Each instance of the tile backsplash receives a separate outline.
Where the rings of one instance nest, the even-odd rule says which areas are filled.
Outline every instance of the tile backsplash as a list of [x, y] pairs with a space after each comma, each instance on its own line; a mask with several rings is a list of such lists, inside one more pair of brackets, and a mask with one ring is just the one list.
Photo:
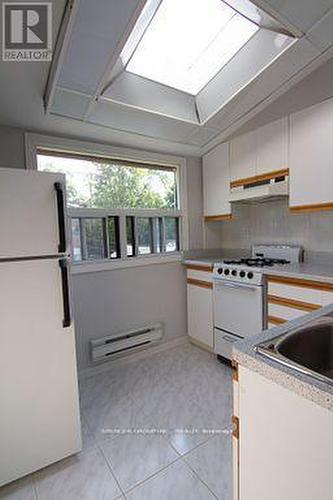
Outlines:
[[296, 215], [290, 213], [287, 198], [259, 203], [253, 203], [245, 204], [237, 203], [233, 205], [233, 220], [206, 225], [206, 244], [208, 248], [220, 246], [224, 248], [250, 248], [253, 244], [262, 243], [272, 243], [297, 244], [301, 245], [309, 252], [333, 252], [333, 212], [320, 212]]

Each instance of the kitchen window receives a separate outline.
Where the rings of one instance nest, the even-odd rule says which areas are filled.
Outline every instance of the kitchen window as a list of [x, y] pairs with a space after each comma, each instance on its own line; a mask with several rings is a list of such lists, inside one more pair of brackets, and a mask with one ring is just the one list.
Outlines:
[[39, 149], [37, 151], [37, 167], [39, 171], [64, 173], [66, 177], [68, 210], [70, 218], [72, 253], [73, 262], [79, 264], [91, 262], [128, 260], [176, 253], [180, 251], [182, 213], [179, 204], [179, 187], [177, 167], [154, 165], [123, 160], [89, 156]]

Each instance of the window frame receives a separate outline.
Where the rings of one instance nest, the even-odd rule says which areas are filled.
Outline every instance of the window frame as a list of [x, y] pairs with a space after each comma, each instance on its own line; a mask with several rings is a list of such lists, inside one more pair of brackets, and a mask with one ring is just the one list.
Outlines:
[[[26, 169], [37, 170], [37, 154], [39, 149], [54, 151], [65, 156], [72, 154], [113, 159], [119, 161], [140, 163], [149, 166], [173, 167], [176, 171], [178, 209], [129, 209], [69, 208], [68, 213], [70, 218], [119, 217], [119, 228], [120, 258], [76, 261], [72, 267], [72, 274], [140, 266], [172, 262], [181, 260], [181, 252], [188, 249], [187, 182], [186, 159], [183, 157], [119, 147], [38, 134], [25, 133]], [[156, 247], [154, 242], [154, 253], [138, 255], [136, 247], [134, 256], [127, 256], [126, 220], [126, 216], [141, 217], [171, 217], [177, 217], [179, 230], [179, 250], [173, 252], [155, 253]], [[134, 245], [137, 246], [137, 239]]]

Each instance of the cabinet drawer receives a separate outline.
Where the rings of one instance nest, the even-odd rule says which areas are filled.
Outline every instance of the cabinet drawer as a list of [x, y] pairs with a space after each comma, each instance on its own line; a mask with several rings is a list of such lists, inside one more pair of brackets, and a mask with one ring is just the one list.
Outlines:
[[[333, 303], [333, 290], [329, 291], [333, 284], [329, 284], [314, 282], [316, 287], [311, 288], [311, 282], [307, 282], [307, 280], [298, 280], [300, 286], [284, 283], [278, 283], [268, 280], [268, 295], [270, 296], [279, 297], [293, 301], [299, 301], [309, 305], [309, 310], [314, 310], [320, 306], [324, 306]], [[325, 286], [329, 290], [325, 290]]]
[[206, 282], [210, 282], [212, 283], [213, 276], [213, 272], [195, 270], [193, 269], [188, 269], [187, 272], [187, 278], [201, 281]]
[[293, 300], [295, 300], [321, 305], [322, 303], [322, 291], [313, 289], [294, 286], [271, 282], [269, 280], [268, 285], [268, 294], [271, 295]]
[[280, 305], [269, 303], [268, 306], [268, 318], [273, 317], [288, 321], [295, 319], [304, 315], [308, 313], [307, 311], [303, 311], [298, 309], [294, 309], [289, 307], [287, 307]]

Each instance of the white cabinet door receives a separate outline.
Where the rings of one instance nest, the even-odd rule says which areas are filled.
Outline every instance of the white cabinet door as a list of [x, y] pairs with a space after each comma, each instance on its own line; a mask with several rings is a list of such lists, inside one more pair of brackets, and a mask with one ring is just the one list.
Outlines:
[[0, 259], [31, 256], [45, 256], [58, 254], [60, 239], [58, 224], [58, 210], [56, 192], [54, 186], [54, 182], [62, 182], [65, 186], [65, 179], [63, 175], [20, 170], [0, 169], [0, 226], [1, 230], [0, 245]]
[[257, 175], [288, 168], [288, 118], [284, 118], [270, 123], [256, 130], [257, 152], [257, 162], [256, 171]]
[[61, 459], [80, 450], [81, 446], [74, 327], [63, 328], [63, 302], [61, 276], [58, 259], [0, 263], [0, 316], [1, 320], [0, 349], [0, 486]]
[[229, 202], [230, 182], [229, 149], [229, 143], [223, 143], [212, 150], [203, 157], [203, 186], [204, 208], [204, 216], [223, 215], [227, 215], [231, 213], [231, 207]]
[[212, 289], [208, 288], [203, 288], [197, 285], [187, 284], [187, 297], [188, 319], [188, 335], [211, 349], [213, 349], [213, 317], [212, 294]]
[[333, 413], [304, 398], [241, 366], [239, 372], [239, 420], [240, 424], [239, 451], [239, 500], [288, 500], [326, 500], [332, 497], [333, 429]]
[[300, 206], [314, 205], [326, 203], [333, 204], [333, 184], [332, 180], [333, 164], [333, 142], [332, 138], [333, 120], [333, 99], [331, 99], [291, 115], [290, 120], [290, 203], [291, 207]]
[[231, 140], [230, 147], [230, 164], [231, 180], [237, 180], [257, 175], [256, 174], [256, 132], [251, 132], [235, 138]]

